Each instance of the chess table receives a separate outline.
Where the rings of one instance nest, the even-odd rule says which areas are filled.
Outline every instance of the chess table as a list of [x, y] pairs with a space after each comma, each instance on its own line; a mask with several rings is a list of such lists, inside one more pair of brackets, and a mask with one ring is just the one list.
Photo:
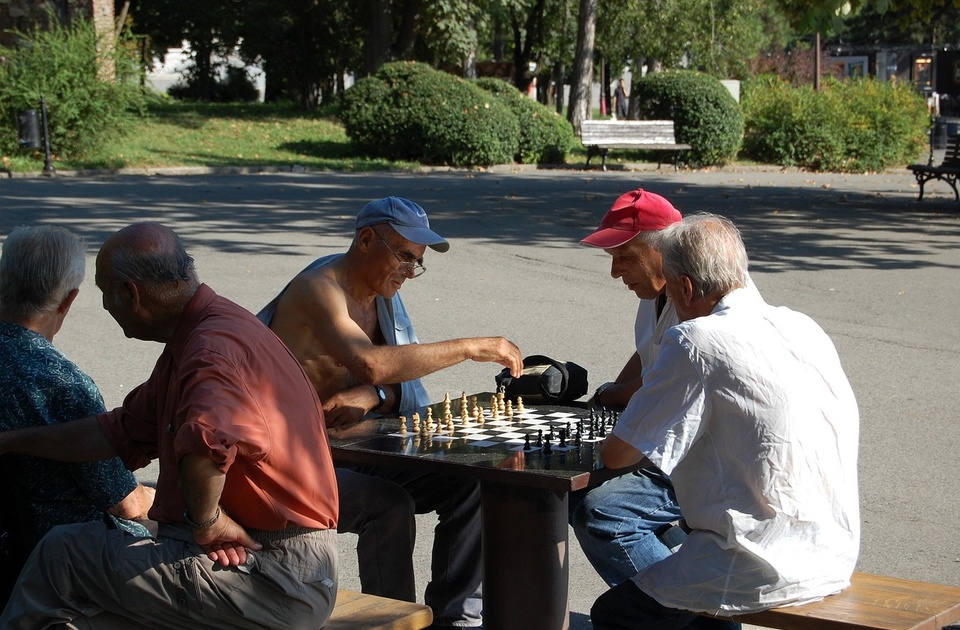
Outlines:
[[[526, 403], [525, 413], [508, 418], [491, 419], [488, 407], [483, 426], [475, 419], [461, 420], [458, 399], [453, 406], [453, 429], [414, 430], [411, 417], [405, 419], [405, 431], [398, 416], [367, 420], [351, 428], [329, 431], [334, 459], [338, 465], [381, 465], [471, 477], [481, 483], [482, 506], [484, 629], [489, 630], [566, 630], [569, 626], [568, 493], [591, 487], [626, 471], [604, 469], [599, 461], [599, 446], [602, 439], [595, 430], [591, 440], [584, 428], [576, 440], [576, 426], [590, 414], [583, 406], [564, 406]], [[443, 418], [443, 402], [429, 406], [435, 422]], [[535, 434], [543, 442], [553, 428], [551, 447], [536, 445]], [[481, 406], [489, 407], [490, 393], [475, 394]], [[417, 411], [423, 424], [427, 416], [426, 408]], [[560, 447], [559, 433], [567, 433], [564, 447]]]

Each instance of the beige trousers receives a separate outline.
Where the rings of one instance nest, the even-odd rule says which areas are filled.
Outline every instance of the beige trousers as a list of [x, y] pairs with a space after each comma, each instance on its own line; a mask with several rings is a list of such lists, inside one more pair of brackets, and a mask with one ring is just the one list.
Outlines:
[[180, 526], [161, 526], [158, 539], [136, 537], [96, 522], [56, 527], [44, 537], [29, 558], [0, 620], [0, 628], [35, 630], [41, 628], [119, 628], [288, 629], [318, 630], [325, 624], [333, 609], [337, 587], [336, 530], [315, 531], [250, 532], [263, 546], [246, 566], [225, 568], [211, 562], [194, 542], [188, 528]]

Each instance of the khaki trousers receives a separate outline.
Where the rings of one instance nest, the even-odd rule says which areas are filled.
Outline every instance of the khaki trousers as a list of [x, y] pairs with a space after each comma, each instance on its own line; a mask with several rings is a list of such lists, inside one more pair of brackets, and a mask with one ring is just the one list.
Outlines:
[[44, 537], [29, 558], [0, 621], [0, 628], [35, 630], [41, 628], [117, 628], [290, 629], [319, 630], [332, 613], [337, 588], [336, 530], [311, 530], [271, 532], [250, 532], [263, 546], [245, 566], [227, 568], [213, 564], [192, 540], [191, 532], [184, 526], [161, 526], [158, 539], [136, 537], [98, 522], [56, 527]]

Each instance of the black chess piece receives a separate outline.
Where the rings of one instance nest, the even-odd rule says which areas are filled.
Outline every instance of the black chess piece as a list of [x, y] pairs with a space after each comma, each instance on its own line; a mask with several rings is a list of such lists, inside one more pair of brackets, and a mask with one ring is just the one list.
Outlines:
[[564, 448], [566, 448], [567, 444], [566, 443], [566, 438], [567, 434], [566, 430], [561, 430], [559, 433], [559, 447]]
[[543, 445], [543, 452], [548, 454], [552, 452], [552, 446], [549, 434]]
[[599, 431], [598, 435], [601, 437], [605, 437], [606, 435], [606, 424], [602, 422], [599, 425]]
[[543, 445], [543, 433], [542, 429], [538, 429], [536, 445], [539, 447]]
[[525, 436], [524, 446], [524, 450], [528, 451], [532, 449], [530, 442], [530, 435], [528, 432]]

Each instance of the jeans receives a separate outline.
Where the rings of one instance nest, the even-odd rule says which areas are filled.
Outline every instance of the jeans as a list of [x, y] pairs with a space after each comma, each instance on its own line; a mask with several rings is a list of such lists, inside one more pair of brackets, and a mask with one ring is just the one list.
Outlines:
[[603, 580], [611, 587], [630, 579], [644, 568], [670, 555], [671, 551], [657, 536], [657, 532], [669, 527], [670, 523], [682, 518], [669, 477], [652, 467], [614, 478], [595, 488], [571, 493], [569, 504], [569, 521], [585, 555]]
[[594, 630], [739, 630], [742, 625], [725, 619], [701, 617], [690, 611], [669, 608], [662, 605], [645, 593], [630, 579], [599, 596], [591, 609], [591, 618]]
[[431, 580], [425, 588], [424, 601], [433, 611], [435, 625], [478, 627], [482, 621], [482, 575], [480, 489], [478, 481], [460, 477], [385, 467], [369, 466], [337, 470], [341, 508], [338, 530], [358, 534], [358, 555], [362, 590], [368, 593], [414, 601], [412, 552], [415, 534], [413, 513], [437, 512], [439, 519], [435, 531], [431, 565]]

